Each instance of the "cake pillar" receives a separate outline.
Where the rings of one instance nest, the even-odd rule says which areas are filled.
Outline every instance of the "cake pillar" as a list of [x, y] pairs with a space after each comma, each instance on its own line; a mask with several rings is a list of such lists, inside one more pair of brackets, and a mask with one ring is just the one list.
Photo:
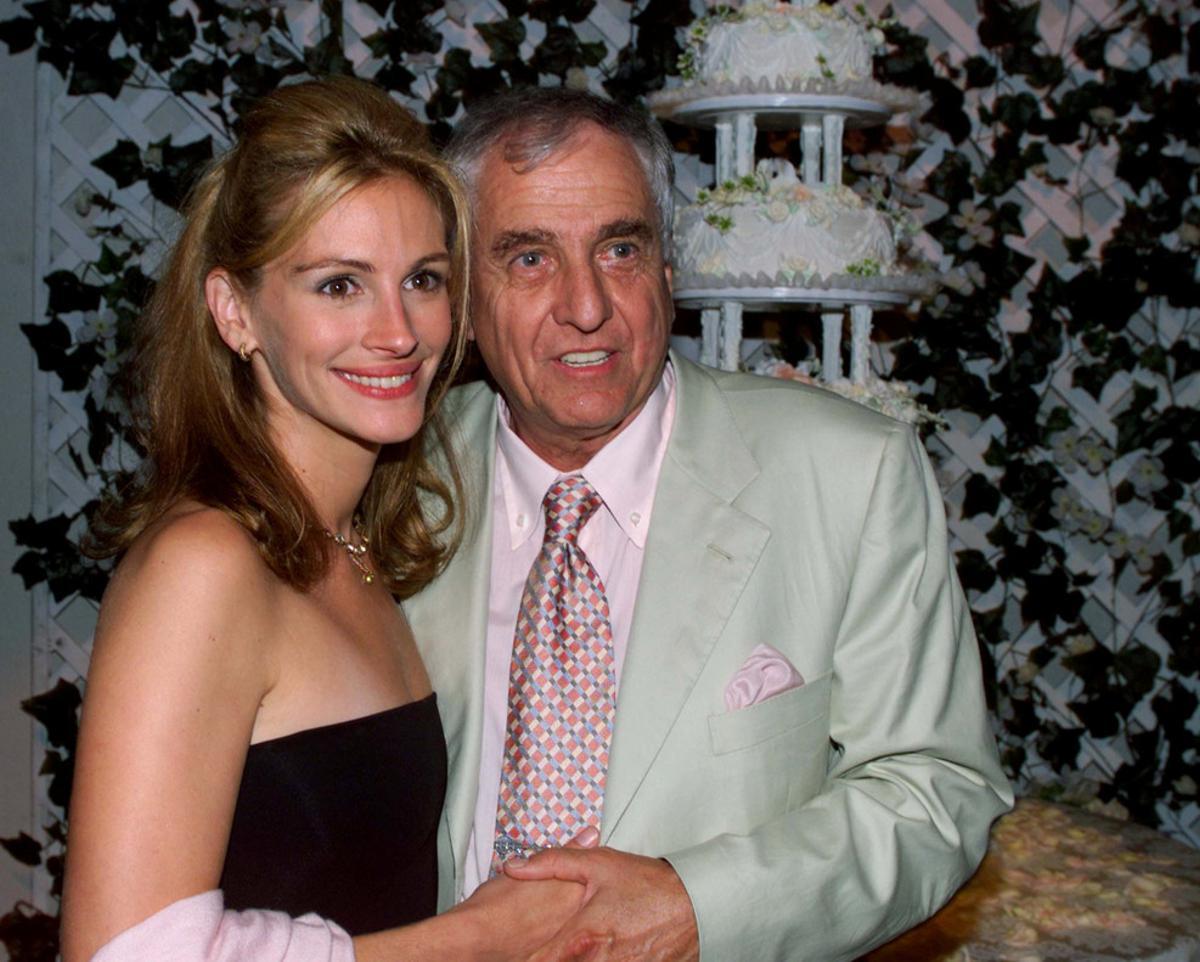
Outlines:
[[823, 118], [823, 183], [831, 187], [842, 184], [843, 159], [842, 155], [843, 149], [844, 117], [839, 114], [826, 114]]
[[721, 305], [720, 346], [719, 366], [722, 370], [735, 371], [739, 369], [741, 356], [743, 305], [739, 302], [731, 301], [723, 301]]
[[851, 323], [851, 355], [850, 380], [858, 385], [864, 383], [869, 372], [869, 348], [873, 309], [867, 305], [854, 305], [850, 307]]
[[702, 364], [712, 367], [717, 367], [721, 329], [721, 311], [717, 308], [704, 308], [701, 313], [702, 334], [700, 360]]
[[821, 315], [823, 327], [822, 377], [825, 382], [833, 382], [841, 379], [842, 375], [841, 364], [841, 340], [843, 325], [843, 312], [826, 312]]
[[756, 135], [755, 114], [751, 113], [737, 113], [734, 118], [734, 156], [735, 176], [739, 177], [744, 176], [753, 172], [755, 163], [754, 152]]
[[715, 179], [718, 186], [734, 177], [733, 148], [733, 126], [728, 120], [717, 121], [715, 126], [716, 134], [716, 164]]
[[802, 179], [806, 185], [813, 186], [819, 184], [822, 131], [820, 124], [815, 121], [804, 119], [801, 130], [802, 164]]

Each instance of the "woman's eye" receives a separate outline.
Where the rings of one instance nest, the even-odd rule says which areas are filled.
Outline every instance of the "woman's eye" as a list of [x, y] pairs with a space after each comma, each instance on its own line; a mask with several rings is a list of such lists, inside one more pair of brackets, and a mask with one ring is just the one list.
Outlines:
[[428, 292], [436, 292], [442, 289], [445, 283], [445, 277], [436, 271], [422, 270], [411, 276], [405, 284], [409, 289]]
[[323, 281], [318, 288], [319, 292], [335, 298], [342, 298], [347, 297], [355, 292], [356, 286], [352, 279], [348, 277], [336, 277]]

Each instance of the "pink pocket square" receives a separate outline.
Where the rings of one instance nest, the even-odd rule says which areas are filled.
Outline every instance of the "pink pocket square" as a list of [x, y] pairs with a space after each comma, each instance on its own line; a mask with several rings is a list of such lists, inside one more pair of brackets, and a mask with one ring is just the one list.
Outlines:
[[728, 711], [733, 711], [763, 702], [767, 699], [791, 689], [804, 685], [804, 678], [781, 652], [769, 645], [759, 643], [729, 682], [724, 692], [724, 701]]

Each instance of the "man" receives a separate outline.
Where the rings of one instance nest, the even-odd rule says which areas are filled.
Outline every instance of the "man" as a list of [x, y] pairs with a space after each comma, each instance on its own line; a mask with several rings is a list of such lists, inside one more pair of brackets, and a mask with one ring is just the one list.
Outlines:
[[[449, 149], [473, 196], [472, 335], [500, 393], [476, 383], [458, 390], [449, 410], [472, 503], [482, 505], [449, 569], [407, 607], [443, 712], [452, 766], [441, 843], [443, 908], [499, 869], [518, 877], [559, 876], [587, 883], [584, 906], [537, 959], [847, 960], [917, 923], [946, 900], [983, 857], [989, 824], [1012, 802], [986, 722], [976, 644], [949, 558], [940, 496], [920, 443], [909, 428], [817, 389], [700, 368], [667, 352], [672, 309], [667, 258], [672, 172], [669, 146], [654, 122], [588, 93], [537, 89], [503, 97], [468, 114]], [[587, 503], [581, 527], [562, 535], [556, 500], [564, 490]], [[529, 851], [565, 843], [584, 825], [598, 823], [603, 848]]]

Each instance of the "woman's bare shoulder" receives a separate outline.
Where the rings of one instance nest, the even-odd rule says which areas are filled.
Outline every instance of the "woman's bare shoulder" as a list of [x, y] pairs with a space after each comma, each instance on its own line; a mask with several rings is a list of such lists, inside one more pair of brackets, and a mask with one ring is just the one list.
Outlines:
[[261, 590], [273, 580], [251, 535], [231, 517], [219, 509], [185, 501], [152, 525], [133, 544], [115, 571], [110, 590], [123, 591], [130, 584], [148, 583], [202, 590], [237, 593]]
[[102, 603], [97, 635], [97, 646], [152, 644], [161, 650], [175, 642], [190, 648], [202, 640], [209, 657], [256, 654], [243, 648], [262, 648], [281, 585], [264, 562], [251, 535], [223, 511], [206, 506], [184, 503], [154, 524], [135, 542], [116, 569]]

